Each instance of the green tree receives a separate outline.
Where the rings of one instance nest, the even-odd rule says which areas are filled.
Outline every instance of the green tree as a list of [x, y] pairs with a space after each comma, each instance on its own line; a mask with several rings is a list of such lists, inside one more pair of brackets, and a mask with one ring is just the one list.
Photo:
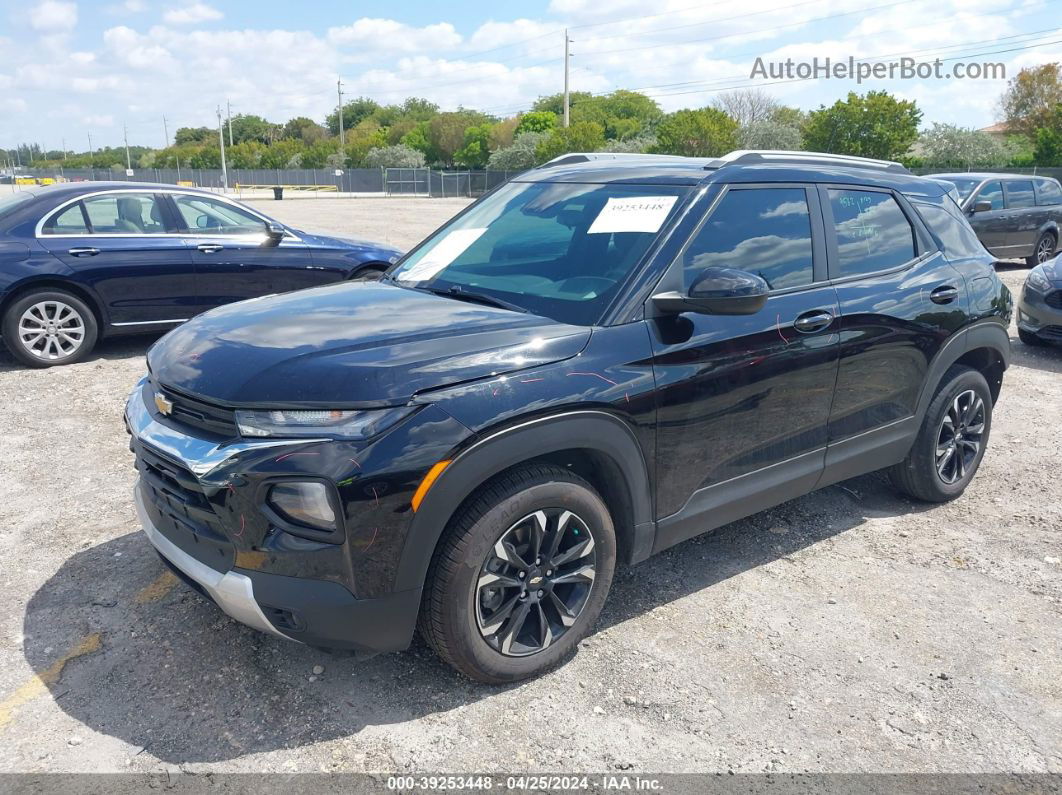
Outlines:
[[540, 162], [544, 162], [569, 152], [590, 152], [597, 151], [605, 145], [604, 128], [596, 122], [583, 121], [571, 124], [568, 128], [557, 128], [551, 131], [548, 136], [536, 146], [536, 159]]
[[380, 168], [420, 168], [425, 166], [426, 161], [423, 153], [406, 145], [399, 144], [394, 146], [378, 147], [369, 150], [363, 161], [363, 167]]
[[934, 123], [931, 128], [922, 133], [918, 142], [923, 164], [927, 167], [936, 168], [986, 168], [1001, 167], [1007, 165], [1011, 155], [1006, 144], [983, 132], [948, 124]]
[[455, 162], [470, 168], [483, 168], [486, 164], [490, 155], [490, 139], [494, 125], [488, 122], [466, 128], [464, 136], [464, 145], [454, 155]]
[[558, 115], [550, 111], [531, 111], [521, 115], [517, 126], [514, 132], [514, 137], [524, 133], [533, 132], [537, 133], [550, 131], [558, 126]]
[[913, 101], [898, 100], [886, 91], [871, 91], [862, 96], [850, 91], [845, 101], [839, 100], [829, 108], [823, 106], [809, 113], [804, 130], [804, 145], [807, 150], [888, 159], [894, 159], [904, 155], [918, 138], [918, 125], [923, 115]]
[[195, 128], [184, 127], [176, 129], [174, 140], [175, 145], [194, 144], [205, 144], [217, 140], [217, 130], [207, 127], [197, 127]]
[[[563, 93], [560, 93], [551, 95], [540, 97], [533, 103], [531, 111], [548, 111], [553, 113], [560, 119], [563, 115]], [[593, 98], [592, 93], [576, 91], [569, 94], [569, 104], [571, 108], [576, 104]]]
[[709, 107], [696, 110], [681, 110], [665, 116], [658, 126], [656, 132], [658, 141], [655, 151], [662, 153], [702, 157], [716, 157], [735, 149], [737, 145], [738, 124], [724, 112], [716, 108]]
[[195, 151], [189, 159], [188, 166], [197, 169], [217, 169], [221, 167], [220, 148], [205, 146]]
[[502, 120], [492, 125], [489, 142], [491, 152], [510, 146], [513, 143], [520, 120], [519, 116], [514, 116]]
[[[381, 106], [372, 99], [365, 97], [360, 97], [343, 105], [343, 121], [345, 130], [353, 129], [360, 123], [374, 114]], [[334, 111], [326, 117], [326, 124], [332, 135], [338, 135], [339, 129], [339, 114]]]
[[231, 123], [233, 143], [239, 143], [253, 141], [268, 143], [278, 138], [280, 134], [278, 127], [259, 116], [251, 114], [238, 114], [232, 117]]
[[286, 168], [288, 163], [302, 151], [304, 145], [298, 141], [286, 139], [274, 143], [263, 150], [259, 164], [259, 168], [268, 168], [275, 169]]
[[766, 149], [785, 150], [801, 150], [803, 142], [800, 126], [786, 124], [767, 118], [741, 127], [739, 134], [739, 145], [741, 149], [762, 150]]
[[288, 121], [281, 129], [280, 138], [299, 140], [308, 144], [314, 143], [328, 136], [326, 128], [306, 117], [297, 117]]
[[1000, 101], [1000, 108], [1009, 131], [1032, 138], [1037, 136], [1037, 129], [1049, 127], [1057, 105], [1062, 102], [1062, 76], [1060, 72], [1061, 65], [1056, 62], [1023, 69], [1009, 81]]
[[427, 137], [430, 147], [427, 153], [428, 159], [448, 167], [454, 165], [456, 152], [465, 146], [465, 132], [469, 127], [480, 124], [487, 119], [483, 114], [462, 110], [439, 114], [428, 122]]
[[487, 168], [492, 170], [513, 171], [521, 171], [532, 168], [537, 164], [537, 146], [551, 136], [549, 132], [528, 132], [516, 136], [512, 144], [496, 151], [489, 158]]
[[428, 136], [428, 129], [429, 123], [426, 121], [416, 122], [414, 127], [400, 138], [400, 143], [421, 152], [426, 155], [430, 152], [431, 146]]

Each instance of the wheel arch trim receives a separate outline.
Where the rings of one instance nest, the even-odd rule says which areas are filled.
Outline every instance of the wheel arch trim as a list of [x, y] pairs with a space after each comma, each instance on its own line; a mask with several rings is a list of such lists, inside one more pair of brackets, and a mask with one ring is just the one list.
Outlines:
[[429, 490], [412, 519], [398, 569], [394, 591], [422, 587], [439, 542], [452, 516], [477, 487], [497, 474], [527, 461], [571, 449], [589, 450], [608, 457], [620, 469], [629, 493], [634, 537], [631, 541], [634, 560], [644, 559], [652, 547], [655, 529], [648, 467], [642, 450], [631, 428], [622, 420], [604, 411], [581, 410], [539, 418], [500, 430], [476, 442], [454, 457]]
[[987, 319], [977, 322], [956, 334], [946, 342], [930, 364], [918, 400], [916, 415], [920, 423], [924, 416], [947, 370], [970, 352], [980, 349], [988, 349], [996, 352], [1002, 361], [1004, 370], [1009, 364], [1011, 346], [1007, 328], [997, 320]]

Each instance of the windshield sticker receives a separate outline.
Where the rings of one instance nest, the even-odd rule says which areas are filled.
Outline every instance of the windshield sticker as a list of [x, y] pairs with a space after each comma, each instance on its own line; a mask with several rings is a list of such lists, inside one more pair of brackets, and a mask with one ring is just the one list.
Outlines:
[[400, 281], [409, 282], [417, 282], [429, 280], [449, 265], [478, 239], [485, 232], [487, 228], [471, 228], [452, 231], [448, 234], [409, 269], [397, 274]]
[[610, 233], [639, 232], [655, 233], [659, 230], [677, 199], [677, 196], [647, 196], [639, 197], [610, 198], [589, 229], [587, 234]]

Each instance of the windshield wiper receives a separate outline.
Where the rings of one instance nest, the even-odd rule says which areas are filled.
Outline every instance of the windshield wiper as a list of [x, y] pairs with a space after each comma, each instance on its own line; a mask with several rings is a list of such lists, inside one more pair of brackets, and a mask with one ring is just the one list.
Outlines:
[[473, 303], [478, 303], [520, 313], [529, 313], [529, 310], [516, 304], [483, 293], [470, 292], [458, 285], [454, 285], [447, 288], [423, 287], [419, 288], [437, 295], [453, 298]]

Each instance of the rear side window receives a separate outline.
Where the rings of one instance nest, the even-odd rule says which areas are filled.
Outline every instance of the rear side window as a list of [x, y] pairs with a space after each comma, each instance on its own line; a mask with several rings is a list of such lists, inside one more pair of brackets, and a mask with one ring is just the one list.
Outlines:
[[813, 251], [809, 208], [805, 191], [801, 188], [765, 188], [761, 189], [730, 189], [685, 250], [683, 262], [684, 278], [687, 289], [703, 269], [710, 267], [727, 267], [754, 273], [762, 277], [772, 289], [778, 290], [810, 284], [813, 280]]
[[51, 216], [42, 228], [44, 234], [52, 235], [89, 234], [89, 230], [85, 222], [81, 201], [75, 203]]
[[945, 255], [952, 260], [975, 258], [982, 258], [989, 256], [966, 219], [950, 199], [943, 197], [943, 206], [925, 202], [917, 202], [915, 206], [928, 227], [940, 240], [943, 245]]
[[1001, 181], [994, 181], [985, 184], [978, 192], [973, 201], [990, 201], [992, 210], [998, 210], [1003, 208], [1003, 194]]
[[1036, 182], [1037, 205], [1056, 205], [1062, 203], [1062, 188], [1059, 183], [1053, 180], [1040, 180]]
[[838, 278], [872, 273], [900, 266], [916, 257], [915, 231], [892, 194], [872, 191], [828, 189], [828, 193], [837, 240], [838, 256], [831, 270], [831, 276]]
[[1007, 207], [1012, 209], [1019, 208], [1025, 208], [1035, 206], [1035, 202], [1032, 181], [1007, 181], [1006, 186], [1007, 200], [1006, 198]]
[[166, 232], [159, 205], [154, 195], [150, 194], [113, 193], [84, 199], [83, 203], [93, 234], [102, 235], [138, 235], [161, 234]]

